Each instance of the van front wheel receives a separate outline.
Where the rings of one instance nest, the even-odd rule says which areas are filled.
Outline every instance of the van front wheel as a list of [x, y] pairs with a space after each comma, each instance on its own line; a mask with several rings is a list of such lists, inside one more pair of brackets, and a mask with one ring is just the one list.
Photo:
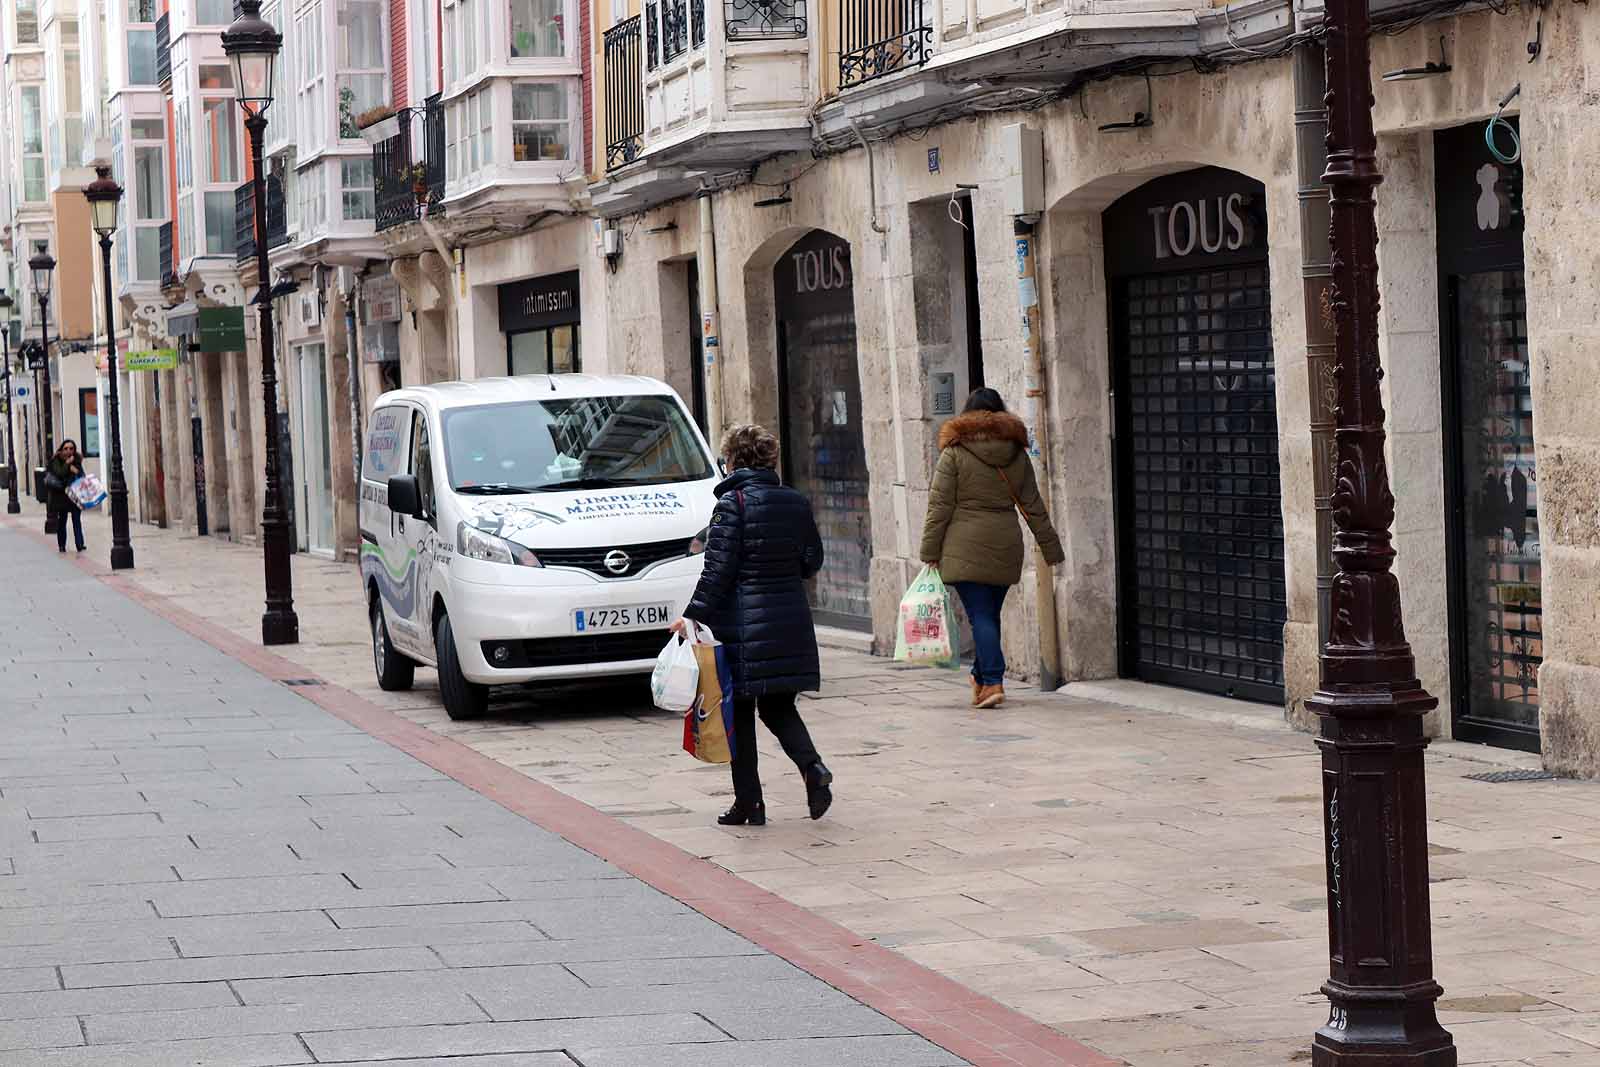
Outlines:
[[438, 621], [435, 633], [435, 641], [441, 696], [448, 716], [453, 720], [466, 720], [481, 717], [487, 709], [488, 686], [470, 682], [462, 673], [451, 626], [448, 615], [442, 615]]
[[370, 606], [370, 617], [374, 667], [380, 689], [387, 691], [403, 691], [412, 688], [416, 663], [393, 648], [383, 615], [382, 606], [375, 596]]

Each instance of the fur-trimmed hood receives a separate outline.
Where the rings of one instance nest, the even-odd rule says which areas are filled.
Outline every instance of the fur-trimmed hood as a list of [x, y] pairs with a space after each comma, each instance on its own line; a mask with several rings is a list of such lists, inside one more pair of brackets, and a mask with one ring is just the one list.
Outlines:
[[1027, 449], [1029, 439], [1027, 429], [1021, 418], [1008, 412], [980, 411], [966, 412], [950, 419], [941, 427], [938, 442], [941, 450], [957, 445], [963, 446], [987, 464], [998, 467], [1010, 465], [1020, 451]]

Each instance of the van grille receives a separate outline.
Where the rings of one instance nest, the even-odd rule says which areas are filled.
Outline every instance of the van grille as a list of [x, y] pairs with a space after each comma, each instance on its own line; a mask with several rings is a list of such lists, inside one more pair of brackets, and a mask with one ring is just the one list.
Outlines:
[[[667, 642], [669, 631], [662, 629], [623, 632], [614, 634], [538, 639], [480, 642], [484, 657], [489, 666], [500, 669], [536, 668], [655, 659]], [[508, 651], [507, 658], [497, 661], [494, 657], [495, 650], [503, 645]]]
[[[605, 578], [616, 579], [634, 577], [649, 567], [664, 561], [689, 556], [690, 538], [665, 541], [588, 548], [564, 549], [532, 549], [543, 566], [581, 569]], [[610, 553], [619, 550], [626, 554], [629, 560], [628, 569], [614, 573], [605, 566], [605, 559]]]

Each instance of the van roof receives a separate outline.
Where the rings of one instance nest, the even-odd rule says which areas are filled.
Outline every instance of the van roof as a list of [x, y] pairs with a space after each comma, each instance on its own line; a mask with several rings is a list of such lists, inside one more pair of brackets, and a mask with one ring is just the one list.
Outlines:
[[394, 401], [411, 400], [443, 410], [453, 408], [533, 400], [613, 395], [669, 395], [673, 391], [664, 382], [646, 376], [575, 374], [539, 374], [454, 381], [407, 387], [385, 393], [374, 402], [374, 406]]

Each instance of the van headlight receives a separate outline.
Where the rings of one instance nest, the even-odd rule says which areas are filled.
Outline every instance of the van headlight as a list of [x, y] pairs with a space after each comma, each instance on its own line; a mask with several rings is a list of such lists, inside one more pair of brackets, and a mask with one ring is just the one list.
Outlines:
[[457, 549], [460, 556], [491, 562], [530, 567], [542, 567], [542, 564], [531, 550], [514, 542], [484, 532], [462, 521], [458, 526]]
[[701, 554], [705, 551], [709, 538], [709, 526], [695, 535], [690, 540], [688, 546], [688, 554], [693, 555]]

